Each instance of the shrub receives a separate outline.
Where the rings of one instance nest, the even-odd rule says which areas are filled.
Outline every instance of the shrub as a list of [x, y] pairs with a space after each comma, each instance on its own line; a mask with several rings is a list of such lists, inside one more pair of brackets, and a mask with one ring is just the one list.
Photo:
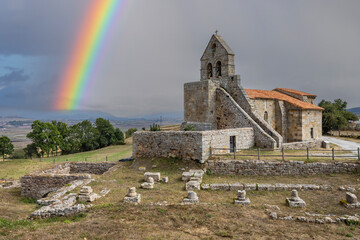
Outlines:
[[184, 131], [196, 131], [195, 127], [191, 125], [187, 125], [184, 129]]
[[150, 131], [161, 131], [161, 130], [160, 126], [154, 123], [151, 125], [150, 126]]

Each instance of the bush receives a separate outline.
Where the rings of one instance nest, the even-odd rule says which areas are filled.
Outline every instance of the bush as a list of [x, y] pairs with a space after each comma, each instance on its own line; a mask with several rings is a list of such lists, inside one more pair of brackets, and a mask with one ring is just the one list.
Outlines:
[[184, 131], [196, 131], [195, 127], [191, 125], [187, 125], [184, 129]]
[[132, 137], [133, 133], [137, 131], [137, 128], [129, 128], [125, 133], [125, 137], [127, 138]]
[[161, 131], [161, 130], [160, 126], [154, 123], [151, 125], [150, 126], [150, 131]]

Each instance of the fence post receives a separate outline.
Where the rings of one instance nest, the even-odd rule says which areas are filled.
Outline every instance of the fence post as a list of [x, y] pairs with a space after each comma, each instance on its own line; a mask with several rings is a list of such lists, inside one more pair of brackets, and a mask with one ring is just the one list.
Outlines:
[[212, 156], [212, 147], [210, 145], [210, 159]]
[[335, 150], [336, 149], [332, 148], [332, 160], [335, 160]]
[[236, 159], [236, 149], [235, 145], [233, 149], [234, 153], [234, 159]]
[[106, 163], [108, 160], [108, 156], [106, 156]]
[[85, 158], [85, 162], [87, 162], [87, 158]]
[[358, 159], [360, 162], [360, 148], [358, 148]]
[[55, 164], [55, 159], [53, 159], [53, 163]]
[[260, 160], [260, 146], [258, 149], [258, 160]]
[[307, 160], [309, 160], [309, 147], [307, 147]]
[[285, 155], [284, 148], [282, 148], [282, 158], [283, 162], [285, 159]]

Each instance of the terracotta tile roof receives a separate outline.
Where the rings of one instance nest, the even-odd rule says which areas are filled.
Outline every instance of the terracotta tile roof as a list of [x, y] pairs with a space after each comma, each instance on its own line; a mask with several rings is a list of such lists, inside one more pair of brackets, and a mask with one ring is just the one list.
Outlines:
[[292, 89], [282, 88], [277, 88], [273, 90], [278, 90], [276, 89], [290, 93], [293, 93], [294, 94], [303, 96], [316, 97], [316, 95], [307, 93], [300, 91]]
[[253, 89], [245, 89], [246, 92], [250, 99], [275, 99], [285, 101], [297, 107], [304, 109], [322, 110], [324, 109], [320, 107], [310, 103], [305, 102], [289, 96], [276, 91], [259, 90]]

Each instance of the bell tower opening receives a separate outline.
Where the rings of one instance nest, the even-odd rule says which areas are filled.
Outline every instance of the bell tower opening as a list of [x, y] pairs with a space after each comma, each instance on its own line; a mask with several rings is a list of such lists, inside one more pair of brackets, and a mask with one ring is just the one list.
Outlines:
[[221, 69], [222, 65], [220, 61], [219, 60], [216, 64], [216, 77], [221, 77], [222, 76], [222, 72]]
[[212, 64], [210, 63], [208, 63], [207, 68], [207, 74], [208, 78], [214, 77], [213, 76]]

